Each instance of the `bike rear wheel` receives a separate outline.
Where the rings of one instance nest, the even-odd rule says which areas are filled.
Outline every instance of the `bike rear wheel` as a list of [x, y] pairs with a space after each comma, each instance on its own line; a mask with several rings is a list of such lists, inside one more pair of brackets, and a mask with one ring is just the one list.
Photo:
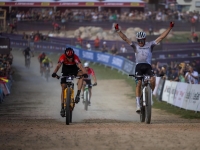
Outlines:
[[152, 110], [151, 106], [152, 108], [151, 104], [151, 100], [152, 102], [151, 97], [151, 89], [149, 85], [145, 88], [145, 98], [146, 102], [145, 111], [145, 122], [146, 124], [150, 124], [151, 120], [151, 108]]
[[47, 82], [48, 82], [49, 76], [49, 71], [47, 69], [45, 72], [45, 77]]
[[70, 121], [70, 110], [71, 96], [71, 91], [70, 87], [67, 88], [67, 91], [66, 95], [67, 93], [66, 106], [66, 114], [65, 112], [66, 116], [66, 125], [69, 125]]
[[89, 94], [88, 90], [86, 91], [85, 92], [85, 98], [84, 96], [85, 100], [85, 104], [84, 102], [86, 112], [88, 110], [89, 98]]
[[72, 110], [70, 110], [70, 123], [72, 123]]

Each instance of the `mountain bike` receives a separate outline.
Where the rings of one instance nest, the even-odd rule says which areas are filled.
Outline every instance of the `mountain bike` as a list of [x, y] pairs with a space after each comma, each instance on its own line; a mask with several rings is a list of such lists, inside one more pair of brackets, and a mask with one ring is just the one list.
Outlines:
[[140, 110], [141, 108], [140, 115], [140, 120], [141, 122], [145, 122], [146, 124], [150, 124], [151, 120], [151, 116], [152, 102], [152, 91], [151, 87], [150, 80], [151, 77], [148, 75], [144, 75], [140, 76], [132, 74], [128, 75], [130, 76], [137, 77], [142, 77], [142, 93], [140, 97]]
[[96, 85], [94, 85], [90, 84], [92, 85], [86, 84], [84, 88], [83, 96], [83, 100], [84, 108], [87, 112], [89, 104], [90, 101], [89, 100], [90, 95], [89, 92], [89, 87], [94, 86]]
[[80, 76], [68, 75], [70, 76], [60, 76], [56, 77], [59, 78], [57, 79], [66, 77], [66, 86], [65, 88], [63, 98], [64, 96], [64, 106], [66, 121], [66, 125], [70, 125], [68, 124], [72, 122], [72, 112], [75, 106], [74, 93], [74, 81], [73, 83], [74, 78], [80, 79], [82, 77]]
[[26, 68], [30, 68], [30, 62], [31, 56], [27, 55], [25, 57], [25, 64]]

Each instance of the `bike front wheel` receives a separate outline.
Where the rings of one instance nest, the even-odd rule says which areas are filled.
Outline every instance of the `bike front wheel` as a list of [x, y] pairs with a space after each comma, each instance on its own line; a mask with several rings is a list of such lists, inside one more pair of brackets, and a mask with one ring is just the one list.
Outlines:
[[141, 108], [140, 115], [140, 122], [144, 122], [145, 120], [145, 106], [143, 106], [143, 94], [140, 98], [140, 107], [141, 105], [140, 110]]
[[68, 86], [67, 91], [66, 95], [67, 93], [66, 105], [66, 114], [65, 112], [66, 116], [66, 125], [69, 125], [70, 121], [70, 115], [71, 117], [70, 113], [70, 109], [71, 97], [71, 90]]
[[146, 124], [150, 124], [151, 120], [151, 111], [152, 107], [151, 102], [152, 101], [151, 97], [152, 99], [151, 94], [151, 89], [149, 85], [148, 85], [145, 90], [145, 98], [146, 102], [145, 111], [145, 122]]

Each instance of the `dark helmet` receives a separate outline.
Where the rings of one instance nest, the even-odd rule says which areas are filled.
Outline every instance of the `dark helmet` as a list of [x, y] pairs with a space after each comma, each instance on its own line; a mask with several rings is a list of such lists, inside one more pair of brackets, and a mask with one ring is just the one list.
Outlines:
[[69, 48], [66, 48], [65, 53], [66, 57], [68, 58], [72, 58], [74, 55], [74, 51], [71, 47], [67, 47]]
[[42, 55], [45, 55], [45, 52], [42, 52]]

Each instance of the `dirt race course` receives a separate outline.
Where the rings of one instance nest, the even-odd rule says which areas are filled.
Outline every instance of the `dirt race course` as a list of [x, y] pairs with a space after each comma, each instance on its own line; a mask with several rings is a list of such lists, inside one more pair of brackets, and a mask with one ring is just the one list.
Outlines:
[[73, 123], [68, 126], [65, 123], [65, 118], [61, 118], [59, 114], [60, 110], [60, 90], [59, 80], [51, 78], [47, 83], [44, 78], [39, 75], [39, 64], [36, 57], [32, 58], [30, 70], [24, 67], [24, 59], [20, 51], [13, 51], [14, 57], [14, 61], [13, 65], [16, 69], [19, 75], [15, 75], [15, 81], [13, 84], [11, 93], [0, 106], [0, 150], [59, 150], [116, 150], [120, 149], [127, 150], [169, 150], [196, 150], [200, 149], [200, 120], [190, 120], [182, 119], [177, 116], [153, 109], [152, 124], [148, 125], [139, 123], [139, 116], [135, 112], [135, 101], [126, 96], [133, 91], [123, 80], [98, 80], [98, 86], [93, 88], [92, 104], [86, 112], [81, 101], [77, 104], [73, 113]]

